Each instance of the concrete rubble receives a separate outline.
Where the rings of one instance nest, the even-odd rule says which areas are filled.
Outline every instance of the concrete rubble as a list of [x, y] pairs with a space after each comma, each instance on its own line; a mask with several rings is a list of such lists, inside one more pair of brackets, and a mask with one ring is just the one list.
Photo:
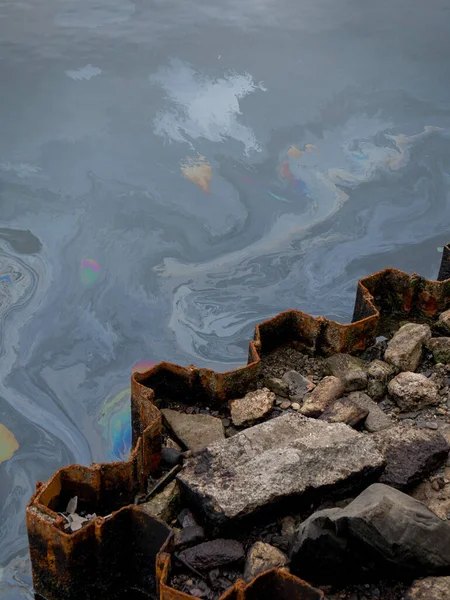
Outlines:
[[222, 442], [216, 443], [188, 458], [178, 480], [191, 502], [200, 508], [209, 522], [220, 526], [232, 520], [250, 515], [280, 500], [301, 496], [306, 493], [318, 492], [332, 487], [352, 487], [357, 479], [360, 486], [364, 481], [375, 481], [384, 468], [384, 459], [372, 440], [343, 424], [332, 424], [304, 417], [296, 413], [288, 413], [244, 431]]

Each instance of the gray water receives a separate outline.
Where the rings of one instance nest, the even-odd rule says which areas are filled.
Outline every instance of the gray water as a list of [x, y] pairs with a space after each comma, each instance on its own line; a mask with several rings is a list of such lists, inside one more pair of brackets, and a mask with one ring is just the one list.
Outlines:
[[38, 480], [46, 480], [61, 465], [124, 458], [129, 448], [128, 388], [131, 371], [162, 359], [225, 370], [244, 363], [255, 323], [294, 306], [344, 322], [351, 318], [357, 279], [389, 265], [435, 278], [440, 260], [439, 248], [450, 239], [450, 50], [448, 1], [369, 0], [221, 0], [136, 0], [2, 0], [0, 6], [0, 598], [32, 598], [24, 510]]

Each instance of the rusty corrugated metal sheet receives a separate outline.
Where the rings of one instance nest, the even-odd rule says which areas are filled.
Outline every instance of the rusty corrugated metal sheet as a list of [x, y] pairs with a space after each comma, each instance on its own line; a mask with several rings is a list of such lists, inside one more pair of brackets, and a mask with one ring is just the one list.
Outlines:
[[[145, 373], [133, 373], [131, 380], [131, 401], [133, 450], [128, 461], [120, 463], [94, 464], [89, 467], [74, 465], [59, 469], [47, 483], [39, 483], [27, 507], [27, 525], [35, 591], [50, 600], [120, 597], [127, 584], [149, 591], [155, 587], [161, 600], [194, 600], [189, 596], [169, 586], [171, 537], [170, 528], [133, 505], [135, 494], [145, 492], [147, 478], [157, 469], [160, 460], [162, 423], [161, 414], [154, 404], [155, 395], [167, 398], [181, 399], [186, 403], [202, 403], [211, 407], [243, 395], [257, 379], [261, 358], [282, 345], [291, 345], [307, 353], [329, 355], [338, 352], [353, 352], [365, 349], [393, 319], [404, 319], [432, 321], [444, 310], [450, 307], [450, 280], [431, 281], [393, 269], [388, 269], [359, 280], [352, 324], [340, 324], [322, 317], [313, 317], [298, 310], [286, 311], [256, 326], [254, 338], [249, 345], [248, 364], [230, 372], [220, 373], [192, 366], [184, 367], [163, 361]], [[276, 569], [260, 575], [247, 585], [241, 579], [222, 596], [221, 600], [285, 600], [319, 600], [321, 593], [295, 577]], [[112, 515], [107, 518], [99, 517], [75, 533], [67, 533], [64, 529], [65, 519], [57, 513], [64, 510], [69, 499], [74, 495], [92, 512]], [[446, 245], [440, 274], [448, 275], [450, 248]]]

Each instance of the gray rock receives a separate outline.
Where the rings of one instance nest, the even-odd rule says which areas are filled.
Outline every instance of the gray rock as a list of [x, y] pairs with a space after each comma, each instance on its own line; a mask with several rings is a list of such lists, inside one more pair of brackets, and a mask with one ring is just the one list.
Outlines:
[[221, 419], [207, 415], [201, 414], [184, 414], [171, 409], [162, 409], [161, 411], [168, 425], [178, 439], [182, 443], [190, 450], [198, 450], [214, 442], [224, 439], [224, 431]]
[[191, 527], [197, 525], [197, 523], [193, 514], [189, 509], [185, 508], [177, 515], [177, 519], [183, 529], [184, 528]]
[[176, 481], [173, 481], [164, 488], [165, 489], [147, 502], [140, 504], [140, 508], [146, 512], [164, 521], [169, 522], [174, 518], [180, 506], [180, 491]]
[[354, 392], [348, 395], [348, 399], [350, 400], [362, 408], [367, 409], [369, 412], [364, 422], [364, 428], [370, 432], [378, 432], [393, 426], [394, 423], [391, 418], [387, 416], [369, 396], [363, 392]]
[[292, 369], [283, 375], [283, 380], [288, 384], [289, 388], [289, 395], [292, 401], [301, 402], [305, 395], [305, 394], [314, 389], [315, 384], [305, 377], [299, 373]]
[[200, 543], [204, 541], [205, 537], [204, 531], [202, 527], [198, 525], [191, 525], [177, 531], [175, 535], [174, 546], [175, 550], [180, 550], [192, 545]]
[[344, 386], [345, 391], [348, 392], [366, 389], [368, 382], [367, 374], [363, 370], [349, 370], [342, 374], [341, 380]]
[[369, 364], [367, 372], [368, 378], [367, 389], [367, 393], [373, 400], [381, 400], [385, 395], [387, 391], [387, 385], [389, 380], [395, 373], [394, 368], [386, 362], [379, 360], [374, 360]]
[[450, 337], [431, 338], [427, 343], [427, 347], [431, 352], [436, 363], [441, 363], [446, 364], [450, 363]]
[[413, 584], [407, 591], [405, 596], [405, 600], [450, 600], [450, 576], [443, 576], [441, 577], [428, 577], [424, 579], [416, 581]]
[[215, 539], [215, 540], [202, 543], [198, 545], [180, 552], [180, 557], [194, 568], [203, 571], [221, 567], [230, 564], [243, 561], [245, 554], [242, 544], [234, 540], [224, 539]]
[[435, 515], [423, 504], [398, 490], [383, 484], [372, 484], [345, 508], [335, 508], [318, 511], [301, 524], [290, 547], [291, 569], [293, 573], [309, 581], [334, 582], [341, 581], [349, 576], [353, 580], [363, 577], [381, 576], [385, 579], [443, 574], [450, 572], [450, 526]]
[[385, 361], [393, 366], [400, 371], [415, 371], [419, 364], [422, 357], [423, 346], [431, 337], [431, 331], [429, 326], [420, 324], [411, 323], [407, 323], [400, 328], [389, 342], [384, 357]]
[[264, 381], [266, 387], [274, 393], [279, 396], [288, 398], [289, 394], [289, 384], [282, 379], [273, 377], [267, 377]]
[[440, 314], [439, 318], [437, 322], [438, 327], [442, 329], [442, 330], [450, 333], [450, 309], [449, 309]]
[[388, 385], [388, 391], [390, 396], [403, 411], [409, 411], [416, 410], [425, 406], [439, 404], [440, 400], [436, 384], [431, 380], [421, 374], [406, 371], [398, 374], [395, 378], [390, 381]]
[[373, 380], [368, 379], [366, 391], [369, 396], [374, 400], [379, 401], [385, 397], [387, 390], [387, 385], [381, 381]]
[[378, 478], [384, 468], [384, 459], [369, 436], [357, 432], [343, 424], [330, 424], [323, 421], [306, 418], [296, 412], [290, 412], [244, 431], [224, 441], [213, 445], [187, 459], [178, 479], [189, 500], [200, 508], [209, 521], [218, 525], [226, 524], [231, 520], [250, 515], [267, 506], [283, 499], [300, 496], [306, 492], [313, 494], [334, 487], [350, 488]]
[[367, 385], [366, 365], [364, 361], [351, 355], [342, 353], [338, 353], [324, 360], [324, 369], [325, 373], [338, 377], [342, 381], [344, 388], [347, 392], [358, 390], [365, 389]]
[[241, 399], [232, 400], [230, 403], [230, 410], [232, 422], [236, 426], [241, 426], [250, 424], [261, 418], [271, 410], [275, 401], [275, 394], [265, 387], [248, 393]]
[[352, 427], [356, 427], [364, 421], [369, 413], [369, 410], [353, 402], [348, 397], [344, 397], [337, 400], [330, 405], [319, 418], [331, 423], [337, 423], [339, 422], [344, 423]]
[[284, 517], [281, 524], [281, 535], [286, 536], [292, 536], [295, 531], [295, 529], [296, 521], [294, 517], [290, 515], [289, 515], [285, 517]]
[[173, 467], [182, 462], [183, 458], [182, 452], [174, 448], [163, 447], [161, 451], [161, 460], [163, 464]]
[[370, 362], [367, 369], [367, 373], [370, 379], [387, 383], [391, 377], [395, 374], [395, 369], [390, 365], [386, 362], [379, 360], [374, 360]]
[[310, 417], [317, 417], [334, 401], [342, 396], [344, 392], [344, 388], [340, 379], [334, 376], [327, 376], [319, 382], [319, 384], [307, 395], [305, 397], [303, 405], [299, 411], [304, 415]]
[[372, 437], [386, 460], [386, 469], [380, 478], [380, 482], [401, 489], [417, 483], [447, 459], [450, 447], [444, 438], [438, 431], [421, 430], [405, 425], [399, 425], [373, 435]]
[[257, 541], [250, 549], [247, 556], [244, 572], [244, 580], [248, 582], [262, 572], [272, 568], [286, 566], [289, 562], [289, 558], [282, 552], [276, 548], [260, 541]]

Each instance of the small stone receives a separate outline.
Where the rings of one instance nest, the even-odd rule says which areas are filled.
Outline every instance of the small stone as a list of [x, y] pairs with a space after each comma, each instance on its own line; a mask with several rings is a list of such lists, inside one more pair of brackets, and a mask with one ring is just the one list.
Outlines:
[[291, 406], [291, 402], [289, 401], [285, 401], [280, 404], [280, 408], [283, 410], [289, 409]]
[[351, 355], [343, 353], [338, 353], [324, 360], [324, 371], [328, 374], [339, 378], [343, 383], [345, 391], [349, 392], [357, 390], [365, 389], [367, 384], [366, 364], [360, 359]]
[[388, 391], [390, 396], [402, 410], [407, 411], [417, 409], [429, 405], [435, 405], [439, 403], [438, 389], [435, 383], [421, 374], [406, 371], [399, 374], [391, 380], [388, 386]]
[[204, 530], [201, 526], [197, 525], [191, 525], [193, 526], [188, 526], [176, 532], [174, 543], [175, 550], [181, 550], [187, 547], [192, 545], [201, 543], [205, 538]]
[[417, 426], [422, 429], [438, 430], [438, 424], [434, 422], [425, 422], [421, 421], [423, 422], [418, 422]]
[[140, 504], [141, 509], [155, 517], [167, 522], [171, 521], [175, 516], [180, 504], [180, 491], [176, 481], [172, 481], [162, 491], [147, 502]]
[[184, 528], [191, 527], [197, 525], [196, 519], [195, 518], [193, 514], [189, 509], [185, 508], [177, 515], [177, 519], [183, 529]]
[[354, 392], [348, 395], [348, 399], [350, 400], [362, 408], [367, 409], [369, 412], [364, 422], [364, 428], [370, 432], [376, 432], [381, 431], [390, 427], [394, 424], [391, 418], [388, 417], [383, 411], [368, 395], [363, 392]]
[[232, 421], [228, 418], [223, 418], [222, 421], [222, 423], [225, 428], [230, 426], [231, 422]]
[[194, 414], [190, 415], [181, 413], [171, 409], [162, 409], [161, 411], [168, 425], [178, 439], [190, 450], [198, 450], [213, 443], [224, 439], [225, 437], [221, 420], [218, 418], [207, 415], [199, 414]]
[[261, 418], [272, 409], [275, 401], [275, 394], [266, 388], [247, 393], [243, 398], [230, 401], [230, 409], [232, 422], [236, 426], [241, 426], [250, 424]]
[[367, 393], [373, 400], [380, 400], [385, 396], [387, 389], [387, 384], [389, 380], [394, 374], [395, 370], [392, 366], [385, 362], [380, 360], [373, 360], [368, 367], [367, 373], [368, 377], [367, 389]]
[[353, 402], [348, 398], [344, 397], [333, 402], [322, 414], [319, 418], [328, 422], [333, 423], [342, 422], [354, 428], [363, 422], [369, 413], [369, 410]]
[[295, 402], [294, 401], [291, 405], [291, 408], [296, 411], [299, 411], [301, 407], [299, 403]]
[[385, 395], [387, 390], [387, 386], [384, 382], [369, 379], [367, 383], [367, 394], [373, 399], [377, 401], [381, 400]]
[[294, 517], [292, 516], [287, 516], [283, 518], [281, 526], [281, 534], [284, 536], [288, 536], [293, 534], [295, 530], [296, 521]]
[[427, 343], [427, 347], [431, 352], [436, 363], [444, 363], [446, 364], [450, 362], [450, 337], [431, 338]]
[[450, 449], [449, 445], [440, 433], [418, 429], [401, 424], [373, 435], [373, 439], [386, 460], [386, 469], [378, 481], [400, 489], [416, 484], [446, 460]]
[[449, 309], [440, 314], [439, 318], [438, 319], [437, 324], [441, 329], [450, 333], [450, 309]]
[[384, 357], [385, 361], [393, 366], [400, 371], [409, 371], [414, 372], [417, 368], [422, 357], [423, 346], [431, 337], [431, 331], [429, 326], [420, 324], [411, 323], [407, 323], [400, 328], [389, 342]]
[[349, 370], [342, 374], [341, 378], [344, 388], [346, 392], [350, 392], [358, 390], [362, 390], [366, 389], [368, 382], [367, 374], [362, 370]]
[[183, 459], [182, 452], [174, 448], [170, 448], [164, 447], [161, 451], [161, 459], [162, 463], [168, 466], [172, 467], [177, 465], [181, 463]]
[[328, 376], [322, 379], [312, 392], [305, 397], [304, 403], [300, 410], [303, 415], [310, 417], [317, 417], [334, 401], [342, 396], [344, 392], [344, 387], [340, 379], [334, 376]]
[[175, 442], [172, 438], [168, 437], [167, 437], [164, 445], [165, 445], [166, 448], [171, 448], [177, 450], [181, 452], [182, 450], [181, 446]]
[[215, 540], [202, 543], [196, 546], [187, 549], [180, 552], [180, 557], [187, 562], [190, 566], [201, 571], [205, 571], [216, 568], [222, 567], [229, 564], [240, 562], [244, 559], [245, 554], [243, 546], [237, 541], [225, 539], [215, 539]]
[[279, 396], [284, 397], [288, 397], [289, 393], [289, 384], [285, 380], [277, 378], [271, 377], [267, 377], [264, 381], [266, 387], [274, 393]]
[[440, 487], [438, 481], [434, 480], [433, 482], [432, 480], [431, 486], [435, 491], [439, 491], [440, 489]]
[[370, 379], [387, 383], [390, 378], [395, 374], [395, 370], [391, 365], [386, 362], [379, 360], [374, 360], [368, 365], [367, 373]]
[[440, 577], [429, 577], [413, 582], [412, 586], [408, 589], [405, 596], [405, 600], [450, 600], [450, 576], [442, 576]]
[[283, 375], [283, 379], [288, 385], [290, 399], [296, 401], [301, 401], [307, 392], [311, 391], [316, 386], [311, 381], [299, 373], [292, 369]]
[[250, 582], [255, 577], [262, 572], [275, 567], [285, 567], [289, 562], [288, 557], [278, 549], [268, 544], [258, 541], [251, 547], [247, 556], [244, 572], [244, 580]]

